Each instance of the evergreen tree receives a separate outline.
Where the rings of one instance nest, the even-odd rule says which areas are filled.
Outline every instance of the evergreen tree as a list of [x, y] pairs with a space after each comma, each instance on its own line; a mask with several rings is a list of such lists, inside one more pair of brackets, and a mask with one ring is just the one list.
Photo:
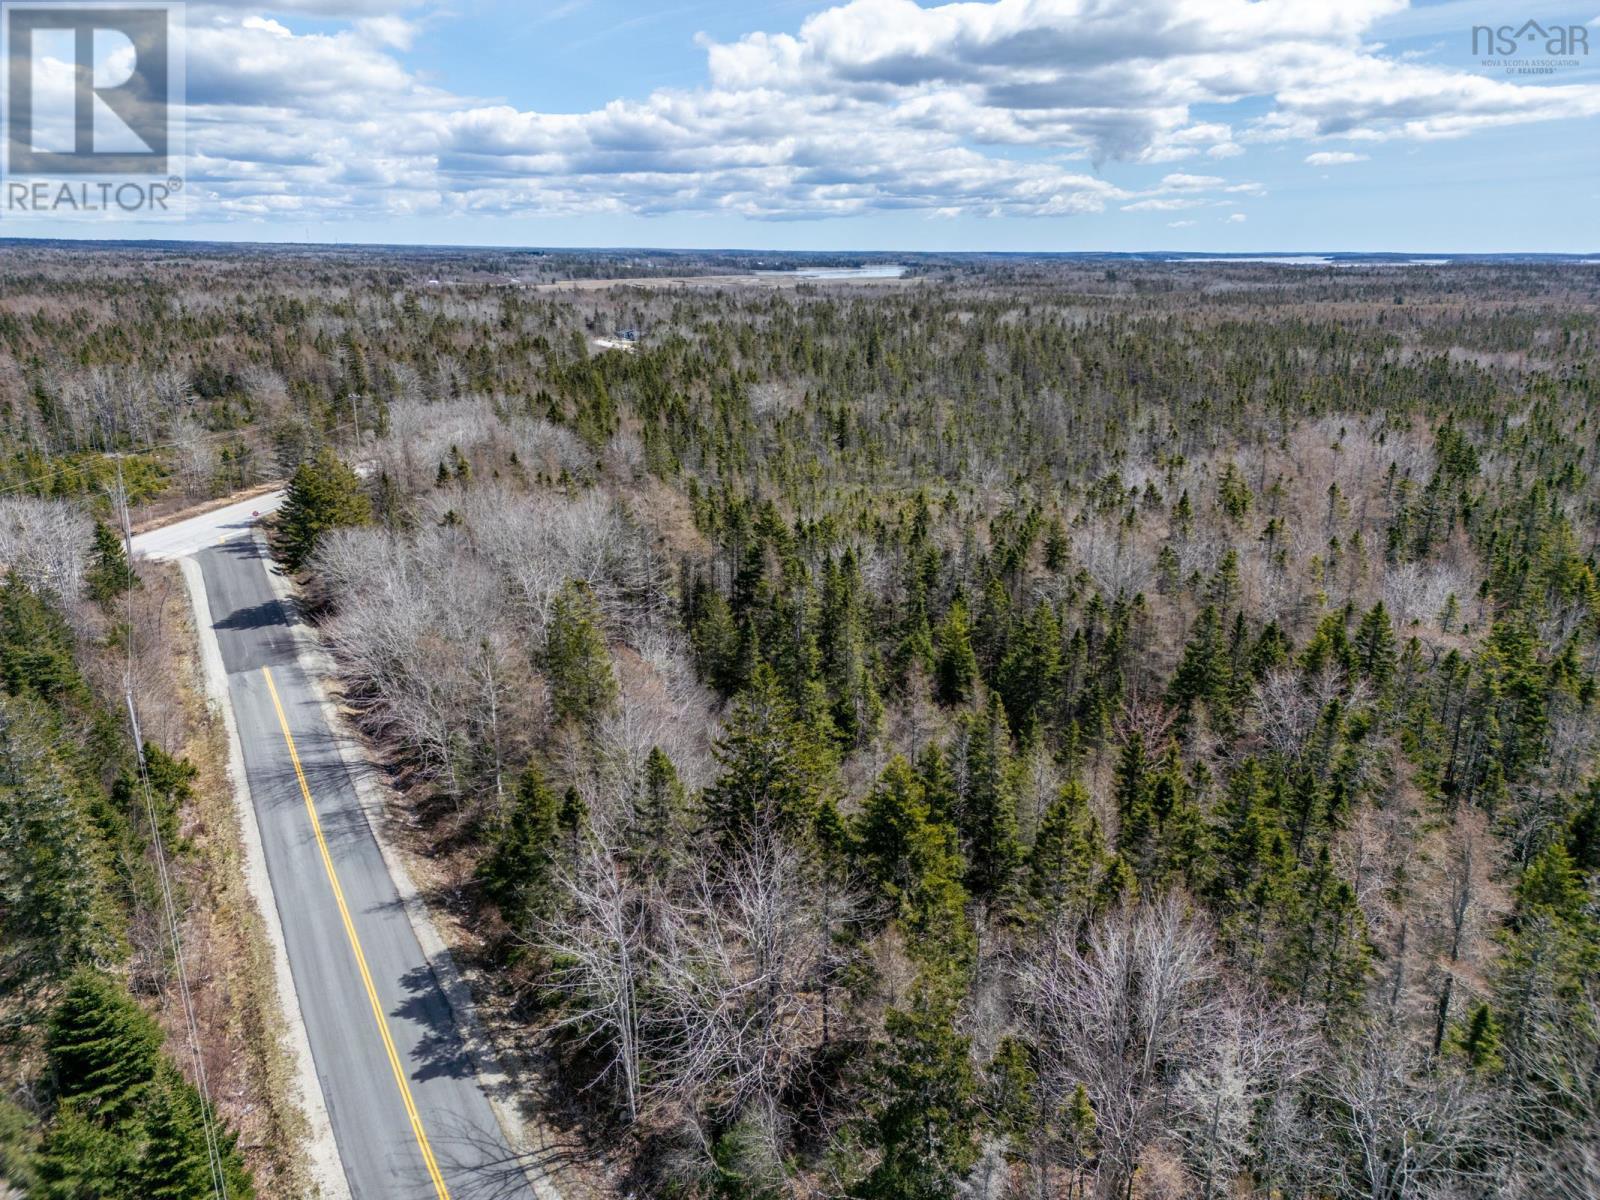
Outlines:
[[17, 970], [38, 972], [37, 979], [48, 979], [80, 962], [112, 955], [118, 943], [121, 924], [111, 902], [100, 857], [105, 851], [77, 782], [58, 759], [54, 746], [57, 736], [37, 703], [26, 698], [0, 695], [0, 935], [0, 962], [7, 976]]
[[1028, 861], [1028, 898], [1034, 912], [1052, 921], [1064, 913], [1086, 915], [1091, 907], [1096, 883], [1101, 872], [1104, 854], [1098, 825], [1089, 806], [1089, 794], [1082, 784], [1075, 781], [1065, 784], [1043, 815]]
[[1575, 811], [1568, 822], [1565, 843], [1569, 856], [1575, 868], [1596, 879], [1600, 879], [1600, 775], [1590, 780], [1583, 795], [1577, 798]]
[[1203, 820], [1192, 795], [1193, 790], [1186, 775], [1177, 743], [1169, 744], [1149, 791], [1149, 807], [1155, 822], [1149, 872], [1150, 881], [1166, 884], [1179, 877], [1192, 886], [1207, 874], [1207, 850]]
[[1014, 1146], [1026, 1146], [1027, 1139], [1034, 1133], [1037, 1120], [1037, 1075], [1028, 1046], [1019, 1038], [1008, 1036], [1001, 1040], [986, 1070], [985, 1102], [989, 1123], [996, 1131], [1009, 1138]]
[[109, 1126], [117, 1126], [136, 1116], [160, 1064], [161, 1033], [155, 1023], [128, 995], [123, 987], [101, 972], [86, 968], [74, 972], [50, 1018], [46, 1046], [50, 1077], [60, 1100], [73, 1102], [79, 1112]]
[[919, 756], [917, 762], [917, 774], [922, 786], [930, 820], [954, 826], [960, 800], [949, 754], [942, 746], [930, 742]]
[[720, 774], [702, 798], [709, 829], [724, 846], [736, 845], [757, 822], [772, 822], [791, 831], [809, 829], [823, 800], [833, 792], [835, 761], [827, 739], [800, 715], [795, 704], [783, 693], [771, 668], [764, 663], [756, 668], [750, 687], [737, 697], [714, 751]]
[[551, 609], [543, 661], [549, 684], [552, 715], [556, 722], [572, 721], [589, 727], [613, 710], [619, 694], [603, 630], [603, 618], [590, 590], [579, 581], [569, 581], [557, 595]]
[[1355, 638], [1355, 650], [1358, 667], [1363, 676], [1371, 680], [1378, 689], [1385, 689], [1393, 678], [1397, 660], [1397, 642], [1387, 613], [1381, 600], [1362, 617]]
[[943, 704], [956, 705], [964, 703], [974, 694], [978, 672], [978, 661], [973, 647], [970, 622], [964, 601], [958, 596], [951, 604], [937, 632], [935, 680], [938, 698]]
[[922, 783], [902, 756], [896, 756], [886, 766], [863, 804], [857, 823], [856, 840], [857, 854], [868, 877], [895, 898], [908, 894], [925, 867], [919, 858], [922, 838], [929, 819]]
[[990, 576], [985, 585], [973, 632], [973, 647], [980, 667], [986, 679], [995, 679], [998, 668], [1009, 648], [1013, 623], [1012, 602], [1003, 580], [998, 576]]
[[890, 1010], [885, 1021], [886, 1039], [877, 1056], [863, 1141], [880, 1154], [877, 1164], [850, 1193], [859, 1200], [949, 1200], [977, 1159], [978, 1147], [974, 1129], [977, 1112], [977, 1084], [969, 1057], [969, 1041], [953, 1029], [955, 1004], [938, 985], [918, 984], [908, 1010]]
[[1144, 892], [1157, 893], [1179, 874], [1192, 884], [1204, 874], [1205, 834], [1200, 813], [1192, 800], [1177, 743], [1170, 743], [1160, 763], [1153, 768], [1146, 757], [1142, 735], [1134, 730], [1118, 760], [1114, 785], [1120, 820], [1117, 844], [1121, 856], [1134, 870]]
[[292, 478], [277, 518], [275, 549], [280, 560], [289, 571], [300, 571], [308, 563], [321, 537], [330, 530], [341, 527], [366, 524], [371, 518], [371, 507], [359, 476], [329, 449], [324, 448], [312, 459], [300, 465]]
[[1295, 861], [1278, 812], [1269, 793], [1265, 773], [1256, 759], [1247, 757], [1233, 773], [1217, 811], [1211, 837], [1215, 850], [1209, 891], [1222, 916], [1222, 936], [1248, 974], [1253, 976], [1263, 971], [1276, 946], [1281, 923], [1293, 914], [1299, 898], [1296, 888]]
[[831, 717], [845, 747], [864, 746], [876, 734], [883, 710], [871, 669], [860, 573], [853, 553], [847, 551], [837, 564], [829, 563], [824, 580], [817, 639], [823, 681], [831, 698]]
[[1037, 604], [1021, 625], [998, 669], [996, 685], [1003, 699], [1012, 727], [1026, 732], [1039, 716], [1049, 716], [1058, 708], [1062, 669], [1061, 654], [1062, 639], [1060, 626], [1053, 609], [1046, 603]]
[[1143, 734], [1135, 728], [1129, 735], [1119, 755], [1114, 773], [1113, 794], [1118, 815], [1117, 847], [1124, 852], [1130, 847], [1141, 847], [1148, 843], [1154, 829], [1155, 818], [1150, 806], [1148, 779], [1149, 765], [1146, 758]]
[[16, 572], [10, 572], [0, 590], [0, 671], [6, 691], [13, 695], [32, 695], [55, 706], [86, 703], [89, 690], [75, 662], [72, 630], [55, 604], [29, 587]]
[[1280, 976], [1286, 989], [1292, 989], [1300, 1002], [1320, 1005], [1326, 1023], [1333, 1028], [1354, 1017], [1363, 998], [1371, 953], [1364, 919], [1351, 884], [1337, 874], [1325, 845], [1311, 865], [1301, 872], [1296, 886], [1302, 900], [1300, 917], [1288, 938]]
[[1503, 1068], [1503, 1059], [1500, 1052], [1501, 1034], [1489, 1003], [1480, 1003], [1474, 1006], [1469, 1017], [1452, 1040], [1451, 1049], [1460, 1055], [1476, 1073], [1493, 1076]]
[[169, 1064], [161, 1071], [145, 1107], [143, 1123], [146, 1141], [134, 1172], [141, 1200], [200, 1200], [213, 1194], [213, 1175], [202, 1120], [200, 1099]]
[[37, 1161], [38, 1188], [36, 1194], [42, 1200], [127, 1200], [138, 1193], [131, 1190], [134, 1146], [117, 1131], [87, 1117], [71, 1101], [61, 1104], [42, 1144]]
[[670, 857], [679, 835], [679, 827], [686, 805], [684, 789], [672, 760], [659, 746], [654, 746], [646, 760], [641, 798], [637, 815], [638, 834], [644, 858], [657, 866], [664, 865]]
[[1168, 699], [1179, 711], [1181, 721], [1187, 726], [1195, 704], [1204, 702], [1212, 706], [1219, 716], [1226, 718], [1230, 675], [1228, 657], [1224, 647], [1221, 622], [1215, 605], [1207, 605], [1200, 613], [1168, 691]]
[[976, 898], [991, 902], [1002, 898], [1009, 890], [1021, 861], [1021, 848], [1017, 839], [1016, 786], [1010, 731], [1000, 698], [992, 693], [985, 711], [968, 716], [962, 743], [965, 787], [958, 806], [958, 823], [967, 859], [967, 888]]
[[0, 1098], [0, 1183], [25, 1196], [35, 1194], [38, 1139], [32, 1115], [18, 1104], [7, 1098]]
[[507, 921], [517, 927], [548, 910], [558, 828], [558, 803], [536, 766], [529, 764], [523, 771], [513, 795], [508, 812], [494, 836], [492, 849], [479, 866], [478, 878]]
[[909, 936], [908, 949], [916, 959], [940, 970], [958, 969], [969, 960], [975, 946], [965, 913], [966, 893], [960, 882], [963, 869], [953, 829], [930, 814], [922, 781], [903, 758], [897, 755], [886, 767], [864, 804], [856, 823], [855, 850], [864, 873], [881, 888]]
[[108, 611], [131, 588], [140, 586], [141, 582], [130, 566], [122, 536], [105, 523], [96, 521], [89, 569], [86, 578], [86, 590], [91, 599]]

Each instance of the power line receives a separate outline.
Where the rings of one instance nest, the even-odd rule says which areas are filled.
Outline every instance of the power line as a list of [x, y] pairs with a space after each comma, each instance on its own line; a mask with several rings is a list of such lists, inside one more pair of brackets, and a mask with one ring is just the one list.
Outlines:
[[137, 761], [139, 778], [158, 869], [163, 907], [174, 957], [197, 1088], [201, 1098], [201, 1124], [205, 1138], [213, 1192], [215, 1200], [227, 1200], [227, 1185], [199, 1032], [185, 960], [170, 873], [150, 781], [134, 695], [134, 623], [133, 596], [135, 577], [132, 567], [131, 525], [120, 457], [116, 461], [118, 505], [127, 560], [126, 589], [127, 618], [124, 693]]

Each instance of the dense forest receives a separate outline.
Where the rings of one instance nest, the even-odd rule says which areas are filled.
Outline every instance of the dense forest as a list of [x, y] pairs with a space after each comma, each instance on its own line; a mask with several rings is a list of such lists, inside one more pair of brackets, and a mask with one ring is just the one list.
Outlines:
[[[0, 1171], [25, 1196], [205, 1196], [296, 1193], [293, 1171], [231, 1132], [246, 1104], [202, 1101], [182, 1035], [153, 1021], [172, 976], [156, 917], [157, 833], [205, 887], [188, 825], [187, 723], [172, 717], [138, 754], [121, 719], [121, 659], [161, 574], [122, 557], [113, 502], [125, 493], [138, 522], [281, 478], [291, 481], [272, 545], [299, 585], [428, 878], [428, 894], [541, 1121], [561, 1130], [563, 1195], [931, 1200], [940, 1197], [1591, 1197], [1600, 1180], [1600, 267], [1503, 263], [1313, 267], [1044, 259], [924, 259], [899, 280], [730, 284], [752, 256], [534, 261], [510, 254], [30, 250], [0, 261], [0, 955], [0, 1032], [9, 1050]], [[708, 282], [563, 287], [552, 279], [698, 275]], [[177, 652], [151, 630], [143, 659]]]

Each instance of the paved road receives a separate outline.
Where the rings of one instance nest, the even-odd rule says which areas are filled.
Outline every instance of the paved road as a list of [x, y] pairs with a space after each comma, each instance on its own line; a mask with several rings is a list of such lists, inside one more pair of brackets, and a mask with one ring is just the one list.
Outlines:
[[259, 517], [275, 512], [283, 503], [285, 492], [279, 489], [138, 535], [134, 540], [135, 552], [154, 561], [186, 556], [208, 546], [247, 536]]
[[166, 556], [206, 545], [198, 556], [225, 667], [249, 784], [299, 1003], [344, 1170], [355, 1200], [500, 1200], [532, 1194], [482, 1091], [471, 1057], [460, 1040], [443, 992], [412, 930], [318, 699], [297, 658], [287, 614], [270, 585], [264, 551], [253, 537], [233, 536], [226, 516], [212, 526], [190, 522], [184, 545], [155, 547]]

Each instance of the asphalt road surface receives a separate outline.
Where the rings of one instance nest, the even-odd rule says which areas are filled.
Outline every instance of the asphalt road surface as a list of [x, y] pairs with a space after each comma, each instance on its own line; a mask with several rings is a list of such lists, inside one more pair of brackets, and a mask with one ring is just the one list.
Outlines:
[[355, 1200], [498, 1200], [532, 1193], [481, 1088], [474, 1061], [459, 1036], [443, 992], [414, 934], [312, 685], [298, 663], [289, 617], [268, 582], [266, 553], [254, 537], [236, 536], [225, 516], [198, 536], [206, 547], [198, 555], [225, 668], [249, 783], [299, 1004], [345, 1174]]
[[276, 511], [283, 503], [285, 492], [280, 489], [245, 500], [223, 506], [206, 513], [140, 534], [134, 538], [135, 550], [140, 556], [158, 560], [182, 557], [207, 546], [248, 536], [258, 518]]

